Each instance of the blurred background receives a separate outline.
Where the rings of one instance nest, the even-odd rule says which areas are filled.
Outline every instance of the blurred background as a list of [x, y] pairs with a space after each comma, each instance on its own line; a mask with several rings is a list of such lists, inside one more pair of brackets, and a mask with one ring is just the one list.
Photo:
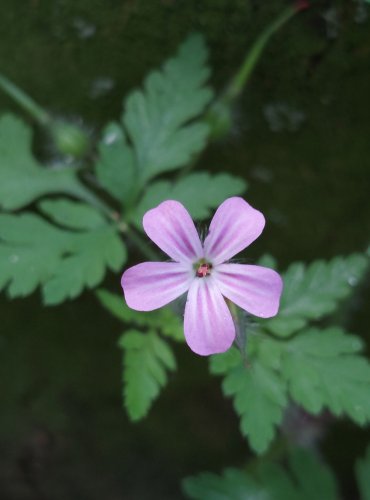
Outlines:
[[[101, 308], [92, 293], [84, 293], [79, 299], [59, 307], [43, 308], [39, 294], [24, 300], [9, 301], [2, 295], [0, 303], [0, 499], [5, 500], [112, 500], [181, 499], [180, 481], [184, 476], [206, 470], [219, 471], [227, 466], [242, 466], [252, 455], [238, 430], [238, 421], [229, 402], [223, 398], [218, 382], [208, 375], [207, 362], [182, 346], [175, 346], [179, 370], [154, 406], [148, 418], [137, 424], [129, 423], [121, 402], [121, 354], [116, 344], [122, 326]], [[265, 214], [268, 222], [263, 235], [248, 251], [247, 259], [253, 262], [265, 251], [275, 255], [281, 270], [295, 260], [309, 261], [364, 250], [370, 241], [370, 190], [370, 5], [362, 0], [315, 1], [280, 30], [269, 44], [234, 112], [234, 125], [228, 137], [209, 146], [197, 164], [205, 170], [228, 170], [246, 179], [249, 185], [246, 199]], [[279, 0], [63, 0], [2, 0], [0, 27], [0, 71], [56, 115], [84, 123], [96, 136], [107, 121], [120, 118], [123, 97], [143, 80], [147, 73], [172, 55], [189, 32], [202, 31], [210, 48], [212, 72], [211, 84], [220, 92], [235, 73], [251, 43], [268, 23], [290, 3]], [[289, 421], [308, 440], [318, 436], [325, 459], [336, 471], [345, 499], [353, 500], [357, 494], [352, 472], [354, 459], [363, 453], [370, 433], [344, 420], [332, 422], [329, 416], [317, 419], [297, 413]], [[364, 285], [346, 313], [347, 329], [369, 340], [368, 330], [370, 289]], [[22, 113], [5, 95], [0, 94], [0, 110]], [[119, 276], [109, 276], [105, 286], [119, 293]]]

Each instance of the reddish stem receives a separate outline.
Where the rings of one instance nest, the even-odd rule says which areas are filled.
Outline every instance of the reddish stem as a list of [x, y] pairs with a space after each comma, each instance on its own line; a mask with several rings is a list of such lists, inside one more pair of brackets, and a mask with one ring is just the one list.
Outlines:
[[299, 11], [307, 9], [310, 7], [310, 3], [306, 0], [297, 0], [295, 4], [297, 12], [298, 11]]

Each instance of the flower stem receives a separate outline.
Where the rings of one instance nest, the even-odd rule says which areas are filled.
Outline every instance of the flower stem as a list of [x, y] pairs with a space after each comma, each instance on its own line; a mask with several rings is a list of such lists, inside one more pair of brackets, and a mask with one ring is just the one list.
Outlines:
[[119, 214], [115, 209], [111, 207], [86, 186], [80, 182], [78, 182], [64, 192], [69, 195], [87, 203], [101, 212], [110, 220], [117, 222], [119, 219]]
[[157, 252], [150, 247], [143, 237], [124, 220], [120, 219], [120, 214], [111, 207], [95, 194], [83, 185], [79, 184], [75, 190], [71, 190], [69, 194], [87, 203], [103, 213], [109, 219], [114, 222], [119, 231], [125, 235], [134, 245], [140, 252], [151, 260], [156, 261], [160, 260], [160, 258], [157, 254]]
[[309, 7], [308, 3], [304, 0], [298, 0], [295, 4], [287, 8], [264, 29], [254, 42], [246, 54], [241, 65], [229, 84], [224, 91], [211, 105], [208, 109], [205, 115], [205, 120], [210, 127], [210, 138], [217, 139], [226, 135], [232, 127], [233, 118], [232, 113], [232, 105], [236, 99], [240, 96], [266, 45], [272, 36], [292, 17], [297, 13]]
[[272, 35], [277, 31], [289, 20], [297, 13], [303, 9], [299, 2], [287, 8], [273, 21], [265, 28], [256, 40], [246, 55], [244, 60], [239, 70], [229, 85], [223, 97], [226, 102], [230, 102], [240, 95], [247, 81], [260, 57], [262, 52]]
[[126, 234], [133, 244], [147, 257], [153, 261], [159, 261], [160, 259], [156, 251], [152, 249], [141, 235], [135, 230], [131, 226], [127, 226]]
[[110, 219], [115, 222], [119, 231], [127, 236], [130, 241], [145, 255], [150, 259], [156, 261], [160, 260], [155, 250], [154, 250], [148, 245], [143, 237], [134, 229], [127, 224], [125, 220], [120, 220], [120, 214], [111, 207], [95, 194], [83, 185], [81, 183], [75, 190], [70, 192], [70, 194], [87, 203], [100, 211]]
[[31, 115], [40, 125], [45, 126], [49, 125], [52, 120], [50, 115], [30, 97], [23, 91], [3, 75], [0, 72], [0, 88], [9, 96], [21, 107]]

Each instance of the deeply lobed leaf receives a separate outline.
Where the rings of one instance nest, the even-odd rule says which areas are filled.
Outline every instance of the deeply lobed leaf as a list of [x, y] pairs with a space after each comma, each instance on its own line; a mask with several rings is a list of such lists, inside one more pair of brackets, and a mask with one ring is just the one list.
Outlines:
[[[105, 129], [99, 145], [99, 158], [95, 166], [95, 171], [101, 186], [130, 211], [147, 181], [158, 174], [178, 168], [188, 163], [195, 153], [199, 152], [205, 145], [209, 126], [195, 118], [201, 114], [212, 97], [212, 92], [205, 84], [209, 74], [207, 63], [207, 50], [201, 35], [191, 35], [180, 47], [176, 56], [165, 63], [161, 70], [150, 72], [144, 83], [144, 90], [134, 90], [125, 101], [125, 109], [122, 118], [122, 124], [110, 123]], [[164, 187], [160, 185], [149, 189], [151, 193], [149, 197], [158, 198], [156, 193]]]
[[25, 123], [15, 116], [8, 114], [0, 117], [0, 207], [5, 210], [16, 210], [25, 206], [42, 196], [53, 193], [63, 193], [78, 196], [85, 194], [85, 189], [77, 178], [75, 169], [69, 168], [48, 168], [41, 166], [34, 158], [31, 151], [32, 130]]
[[273, 370], [261, 363], [256, 359], [251, 361], [251, 366], [246, 367], [239, 353], [233, 348], [228, 353], [211, 357], [211, 372], [216, 374], [225, 373], [225, 377], [222, 385], [225, 395], [233, 397], [234, 408], [241, 419], [240, 423], [241, 431], [249, 440], [251, 447], [258, 453], [264, 452], [275, 435], [275, 428], [282, 421], [283, 411], [287, 403], [285, 382]]
[[334, 311], [339, 301], [350, 294], [354, 286], [360, 280], [368, 266], [368, 260], [364, 255], [354, 254], [347, 257], [337, 257], [327, 262], [318, 260], [307, 266], [301, 263], [293, 263], [283, 275], [284, 287], [278, 316], [264, 322], [264, 327], [280, 336], [288, 336], [301, 329], [311, 320], [316, 320]]
[[126, 251], [113, 226], [107, 224], [100, 220], [100, 216], [85, 206], [64, 200], [43, 204], [42, 208], [55, 220], [62, 221], [62, 214], [68, 213], [70, 217], [65, 224], [74, 227], [81, 224], [75, 219], [76, 211], [84, 213], [83, 225], [91, 230], [87, 231], [69, 231], [53, 226], [35, 214], [25, 213], [20, 215], [0, 214], [0, 288], [6, 288], [11, 297], [29, 295], [38, 285], [42, 286], [44, 301], [48, 304], [55, 304], [79, 294], [83, 288], [96, 286], [103, 278], [107, 267], [117, 271], [126, 259]]
[[64, 244], [61, 232], [35, 215], [26, 213], [19, 216], [6, 214], [0, 214], [0, 288], [6, 287], [10, 297], [24, 296], [32, 293], [37, 286], [43, 284], [52, 274], [59, 264], [63, 252]]
[[167, 372], [174, 370], [176, 366], [176, 362], [171, 349], [156, 333], [152, 331], [144, 334], [134, 330], [129, 330], [122, 335], [119, 344], [124, 350], [124, 368], [123, 372], [124, 392], [124, 400], [127, 411], [131, 419], [135, 421], [144, 417], [148, 412], [153, 402], [159, 394], [160, 390], [168, 381]]
[[[114, 271], [119, 271], [126, 260], [126, 249], [115, 230], [112, 226], [107, 225], [96, 230], [73, 237], [68, 254], [64, 256], [59, 265], [54, 271], [52, 275], [43, 286], [43, 294], [45, 303], [49, 305], [57, 304], [69, 298], [73, 298], [80, 294], [84, 287], [92, 288], [96, 286], [103, 280], [107, 267]], [[70, 239], [70, 235], [65, 239]]]
[[364, 344], [359, 338], [346, 333], [338, 327], [333, 327], [322, 330], [315, 328], [304, 330], [291, 339], [278, 339], [266, 336], [260, 329], [249, 333], [248, 344], [248, 362], [251, 366], [245, 366], [240, 354], [235, 348], [221, 355], [214, 356], [211, 360], [211, 373], [224, 375], [222, 387], [225, 395], [233, 397], [233, 405], [240, 418], [241, 432], [247, 437], [253, 449], [259, 453], [265, 450], [274, 436], [276, 427], [281, 421], [283, 413], [287, 405], [287, 394], [307, 411], [316, 414], [326, 409], [339, 416], [346, 415], [358, 424], [362, 425], [370, 421], [370, 402], [368, 396], [370, 389], [370, 365], [367, 359], [360, 354]]
[[84, 203], [64, 199], [60, 199], [58, 200], [45, 200], [40, 202], [38, 206], [44, 214], [50, 218], [55, 223], [70, 229], [85, 230], [95, 229], [102, 226], [106, 225], [106, 221], [99, 211]]
[[183, 326], [181, 318], [172, 310], [168, 306], [155, 311], [147, 312], [136, 311], [128, 307], [125, 302], [123, 297], [112, 293], [104, 289], [100, 289], [96, 293], [99, 300], [102, 305], [117, 318], [127, 324], [131, 324], [136, 327], [140, 327], [159, 330], [163, 334], [177, 341], [184, 341]]
[[257, 499], [272, 500], [315, 500], [319, 499], [332, 500], [338, 500], [337, 488], [334, 477], [330, 469], [323, 464], [310, 452], [300, 450], [296, 450], [290, 454], [288, 470], [273, 462], [262, 462], [253, 472], [249, 472], [231, 468], [225, 470], [221, 476], [211, 473], [203, 473], [197, 476], [188, 478], [183, 481], [183, 489], [188, 498], [199, 500], [253, 500]]
[[368, 397], [370, 389], [370, 365], [366, 358], [362, 357], [359, 353], [363, 343], [357, 337], [346, 334], [339, 328], [334, 327], [324, 330], [310, 329], [301, 333], [286, 344], [282, 357], [282, 375], [288, 384], [289, 390], [293, 399], [311, 413], [317, 413], [327, 408], [336, 415], [346, 414], [357, 423], [361, 425], [370, 420], [370, 402]]
[[116, 123], [111, 123], [104, 129], [102, 139], [99, 144], [99, 158], [95, 166], [96, 175], [102, 187], [106, 189], [114, 198], [122, 204], [126, 204], [131, 198], [135, 186], [137, 171], [134, 155], [132, 148], [128, 143], [124, 131], [120, 125]]
[[126, 99], [125, 110], [122, 120], [134, 147], [138, 171], [143, 179], [148, 179], [165, 171], [172, 170], [182, 166], [189, 162], [194, 154], [204, 147], [208, 132], [208, 126], [202, 122], [187, 123], [202, 112], [212, 96], [210, 89], [205, 87], [205, 83], [209, 75], [209, 70], [206, 65], [207, 51], [201, 35], [192, 35], [181, 45], [176, 56], [166, 62], [161, 71], [154, 71], [146, 78], [143, 91], [135, 91]]

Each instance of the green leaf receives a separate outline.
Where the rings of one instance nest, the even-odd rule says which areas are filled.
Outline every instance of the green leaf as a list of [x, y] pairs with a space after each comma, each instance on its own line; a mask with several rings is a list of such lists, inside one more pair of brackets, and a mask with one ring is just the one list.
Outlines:
[[263, 486], [260, 485], [254, 477], [239, 470], [230, 468], [225, 470], [221, 476], [211, 473], [206, 472], [193, 477], [189, 477], [184, 480], [182, 484], [184, 492], [187, 498], [198, 500], [254, 500], [258, 498], [262, 498], [268, 500], [273, 500], [264, 490]]
[[16, 210], [27, 205], [43, 195], [53, 193], [64, 193], [77, 196], [85, 191], [84, 187], [80, 184], [73, 169], [69, 168], [46, 168], [40, 165], [32, 155], [31, 148], [32, 130], [18, 118], [12, 115], [5, 115], [0, 118], [0, 207], [6, 210]]
[[[296, 449], [291, 455], [289, 459], [289, 466], [294, 483], [297, 485], [297, 496], [292, 498], [297, 498], [297, 500], [316, 500], [320, 498], [327, 500], [337, 500], [339, 497], [335, 478], [331, 470], [316, 457], [313, 453], [306, 450], [302, 450]], [[269, 479], [265, 476], [265, 481]], [[284, 500], [283, 496], [280, 497]]]
[[361, 460], [357, 460], [355, 471], [356, 469], [356, 475], [359, 488], [361, 495], [361, 500], [370, 500], [370, 446], [368, 446], [365, 457]]
[[126, 304], [123, 297], [112, 293], [103, 289], [99, 289], [96, 294], [100, 302], [108, 311], [126, 324], [132, 324], [133, 326], [159, 330], [163, 334], [177, 341], [184, 341], [183, 325], [181, 319], [170, 307], [166, 307], [150, 312], [143, 312], [130, 309]]
[[70, 254], [64, 257], [61, 261], [59, 266], [45, 284], [43, 288], [44, 302], [49, 305], [57, 304], [69, 298], [73, 298], [80, 294], [84, 287], [92, 288], [96, 286], [103, 280], [107, 267], [116, 272], [120, 270], [126, 260], [126, 250], [118, 235], [113, 227], [107, 225], [103, 227], [74, 237], [73, 241], [70, 241]]
[[226, 375], [232, 370], [241, 366], [242, 360], [240, 352], [235, 348], [230, 348], [229, 350], [221, 354], [218, 354], [210, 357], [210, 370], [212, 374], [219, 375]]
[[188, 122], [200, 115], [212, 97], [212, 91], [204, 86], [209, 76], [209, 70], [206, 65], [207, 51], [202, 37], [198, 35], [192, 35], [181, 45], [176, 56], [165, 63], [161, 71], [154, 71], [146, 78], [143, 91], [135, 91], [128, 96], [125, 105], [125, 111], [122, 119], [130, 139], [133, 145], [138, 168], [144, 181], [163, 172], [178, 168], [188, 163], [196, 153], [200, 151], [205, 145], [209, 129], [205, 122]]
[[240, 194], [246, 189], [246, 184], [244, 180], [224, 173], [212, 175], [207, 172], [198, 172], [189, 175], [175, 182], [165, 181], [158, 181], [151, 184], [140, 201], [134, 216], [136, 225], [141, 228], [142, 224], [142, 218], [145, 212], [167, 199], [172, 199], [177, 200], [184, 204], [194, 219], [204, 219], [210, 216], [212, 209], [216, 208], [226, 198]]
[[345, 414], [357, 423], [362, 425], [370, 420], [370, 402], [369, 398], [370, 386], [370, 365], [366, 359], [358, 354], [362, 347], [362, 341], [354, 336], [346, 334], [340, 329], [335, 327], [324, 330], [312, 328], [299, 334], [287, 343], [282, 358], [282, 375], [286, 379], [290, 393], [293, 399], [311, 413], [318, 413], [326, 407], [337, 416]]
[[[109, 124], [103, 133], [103, 137], [99, 145], [99, 158], [95, 167], [96, 174], [101, 185], [106, 190], [123, 205], [130, 206], [138, 195], [142, 187], [148, 179], [161, 173], [178, 168], [188, 163], [194, 155], [204, 147], [208, 133], [208, 125], [199, 121], [191, 121], [200, 115], [212, 97], [212, 92], [204, 85], [210, 73], [206, 65], [207, 51], [202, 36], [192, 35], [180, 47], [177, 56], [167, 61], [161, 71], [151, 72], [145, 81], [143, 91], [134, 91], [127, 98], [121, 125], [114, 123]], [[229, 175], [223, 178], [226, 195], [230, 190], [240, 192], [244, 186], [243, 181], [232, 179]], [[211, 188], [215, 192], [207, 194], [209, 199], [215, 196], [221, 197], [219, 185], [213, 183]], [[150, 189], [149, 197], [158, 198], [157, 192], [162, 190], [163, 184]], [[207, 209], [207, 202], [203, 203], [202, 213]], [[185, 181], [182, 192], [187, 189]]]
[[39, 285], [45, 282], [52, 273], [58, 266], [64, 250], [63, 238], [61, 232], [35, 215], [26, 213], [20, 216], [4, 214], [0, 214], [0, 289], [8, 286], [7, 291], [11, 297], [24, 296], [29, 294]]
[[0, 288], [7, 288], [8, 294], [12, 297], [29, 295], [38, 285], [42, 286], [45, 304], [56, 304], [68, 298], [72, 298], [79, 294], [83, 288], [96, 286], [103, 278], [107, 267], [116, 271], [120, 269], [126, 258], [126, 251], [114, 228], [107, 224], [90, 231], [77, 232], [65, 231], [53, 226], [35, 214], [25, 213], [21, 215], [0, 214]]
[[124, 400], [126, 408], [130, 418], [135, 421], [144, 417], [148, 412], [153, 402], [157, 397], [161, 389], [167, 382], [167, 371], [171, 371], [175, 369], [176, 365], [175, 359], [171, 350], [165, 341], [159, 338], [157, 334], [153, 332], [143, 334], [134, 330], [130, 330], [123, 334], [119, 342], [120, 347], [124, 349], [124, 369], [123, 373], [124, 391]]
[[284, 288], [278, 317], [263, 321], [263, 325], [275, 334], [282, 336], [288, 336], [304, 327], [309, 320], [316, 320], [334, 311], [337, 306], [338, 301], [348, 296], [352, 291], [353, 287], [360, 280], [368, 266], [368, 260], [364, 255], [354, 254], [347, 257], [337, 257], [327, 262], [319, 260], [306, 267], [303, 263], [293, 263], [283, 276]]
[[254, 500], [258, 499], [269, 500], [315, 500], [319, 499], [332, 500], [338, 500], [337, 486], [332, 472], [310, 452], [296, 449], [289, 458], [288, 469], [272, 462], [263, 462], [252, 472], [243, 471], [236, 469], [226, 469], [221, 476], [210, 473], [203, 473], [197, 476], [188, 478], [183, 481], [183, 489], [188, 498], [199, 500]]
[[267, 267], [276, 270], [278, 268], [276, 259], [271, 255], [269, 254], [265, 254], [261, 256], [258, 261], [258, 265], [262, 266], [263, 267]]
[[95, 166], [95, 171], [100, 184], [115, 198], [121, 203], [125, 204], [131, 196], [132, 189], [135, 183], [136, 168], [134, 154], [131, 147], [127, 142], [124, 131], [120, 125], [116, 123], [111, 123], [104, 129], [102, 139], [99, 144], [99, 159]]
[[211, 373], [225, 375], [222, 385], [223, 392], [227, 396], [232, 396], [235, 410], [241, 419], [240, 424], [242, 434], [248, 437], [251, 447], [258, 453], [263, 453], [268, 447], [275, 434], [275, 427], [281, 422], [286, 401], [286, 389], [284, 381], [272, 370], [256, 359], [251, 361], [251, 367], [246, 367], [237, 350], [232, 348], [229, 352], [211, 357]]
[[84, 203], [63, 199], [57, 200], [45, 200], [39, 203], [38, 206], [44, 214], [48, 216], [54, 222], [60, 225], [71, 229], [84, 230], [95, 229], [106, 224], [104, 217], [94, 208]]
[[257, 336], [250, 336], [248, 340], [248, 350], [249, 356], [257, 357], [262, 364], [276, 371], [280, 372], [281, 366], [281, 360], [284, 348], [286, 344], [273, 338], [271, 338], [264, 336], [260, 336], [257, 332]]

